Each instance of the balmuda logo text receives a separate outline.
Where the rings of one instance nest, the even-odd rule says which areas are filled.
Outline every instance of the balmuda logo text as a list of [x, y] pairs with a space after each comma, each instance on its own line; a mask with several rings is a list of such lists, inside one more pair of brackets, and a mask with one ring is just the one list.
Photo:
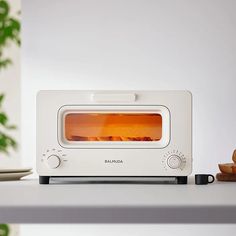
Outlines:
[[115, 159], [113, 160], [105, 160], [105, 164], [114, 164], [112, 163], [117, 164], [123, 164], [123, 160], [118, 160], [120, 159], [116, 160]]

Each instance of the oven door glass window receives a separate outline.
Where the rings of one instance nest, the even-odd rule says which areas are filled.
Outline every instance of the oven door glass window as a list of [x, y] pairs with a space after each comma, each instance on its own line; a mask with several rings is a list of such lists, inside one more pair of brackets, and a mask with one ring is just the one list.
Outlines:
[[87, 141], [92, 142], [96, 141], [111, 142], [127, 142], [131, 141], [136, 142], [152, 142], [159, 141], [162, 137], [162, 117], [160, 114], [150, 113], [110, 113], [69, 113], [65, 115], [64, 122], [64, 136], [67, 141], [71, 141], [82, 142]]
[[117, 148], [162, 148], [167, 146], [170, 141], [170, 111], [164, 106], [101, 106], [65, 105], [58, 110], [58, 120], [57, 124], [58, 137], [58, 141], [61, 146], [65, 148], [76, 148], [80, 149], [93, 148], [106, 148], [110, 149]]

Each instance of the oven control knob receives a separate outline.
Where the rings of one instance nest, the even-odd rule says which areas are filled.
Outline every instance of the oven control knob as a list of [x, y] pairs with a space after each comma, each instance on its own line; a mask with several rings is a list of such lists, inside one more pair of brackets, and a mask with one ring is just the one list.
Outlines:
[[52, 169], [55, 169], [60, 166], [61, 162], [60, 157], [56, 155], [51, 155], [47, 158], [47, 162], [48, 166]]
[[179, 168], [181, 166], [182, 162], [181, 158], [177, 155], [172, 155], [170, 156], [169, 156], [167, 160], [167, 164], [170, 168], [175, 169]]

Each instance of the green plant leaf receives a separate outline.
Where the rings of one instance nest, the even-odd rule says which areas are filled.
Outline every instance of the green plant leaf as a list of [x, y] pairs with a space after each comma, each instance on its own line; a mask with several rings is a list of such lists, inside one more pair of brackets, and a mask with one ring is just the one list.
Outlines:
[[[0, 110], [0, 128], [2, 125], [3, 130], [2, 132], [2, 128], [0, 131], [0, 152], [2, 152], [6, 154], [8, 154], [9, 147], [10, 148], [16, 149], [17, 148], [17, 144], [15, 140], [11, 137], [5, 133], [3, 131], [6, 130], [15, 129], [16, 127], [16, 126], [8, 124], [8, 117], [6, 113]], [[0, 109], [3, 102], [4, 98], [4, 94], [0, 94]]]
[[4, 68], [8, 68], [6, 67], [8, 66], [13, 63], [12, 62], [9, 58], [8, 58], [4, 59], [0, 59], [0, 70], [2, 68], [6, 69]]
[[7, 123], [8, 121], [8, 118], [6, 114], [2, 112], [0, 112], [0, 125], [1, 123], [4, 127]]
[[13, 130], [17, 129], [17, 126], [15, 125], [5, 125], [5, 128], [9, 130]]
[[7, 135], [2, 132], [0, 132], [0, 152], [4, 152], [4, 153], [8, 154], [8, 150], [10, 147], [14, 149], [18, 148], [17, 147], [17, 144], [14, 139]]
[[6, 224], [0, 224], [0, 236], [8, 236], [10, 232], [9, 226]]
[[4, 99], [4, 94], [0, 94], [0, 107]]
[[1, 21], [5, 18], [6, 18], [9, 13], [9, 10], [10, 8], [8, 4], [5, 0], [1, 0], [0, 3], [0, 21]]

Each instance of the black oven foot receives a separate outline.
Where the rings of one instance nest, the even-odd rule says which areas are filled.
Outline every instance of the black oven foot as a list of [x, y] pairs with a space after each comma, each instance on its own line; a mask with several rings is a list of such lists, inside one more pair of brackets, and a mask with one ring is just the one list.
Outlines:
[[48, 176], [39, 176], [39, 184], [49, 184], [50, 177]]
[[188, 180], [188, 177], [186, 176], [178, 176], [176, 177], [177, 181], [177, 184], [187, 184]]

